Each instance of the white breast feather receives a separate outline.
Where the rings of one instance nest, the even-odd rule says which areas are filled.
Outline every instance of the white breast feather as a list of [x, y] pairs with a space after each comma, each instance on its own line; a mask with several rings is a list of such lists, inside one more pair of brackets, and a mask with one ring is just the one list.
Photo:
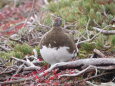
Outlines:
[[55, 63], [67, 61], [72, 59], [73, 56], [74, 58], [74, 53], [69, 53], [67, 49], [69, 49], [69, 47], [64, 46], [66, 47], [61, 47], [57, 49], [56, 48], [52, 48], [44, 46], [43, 45], [41, 50], [40, 48], [40, 51], [41, 55], [46, 62], [50, 64], [55, 64]]

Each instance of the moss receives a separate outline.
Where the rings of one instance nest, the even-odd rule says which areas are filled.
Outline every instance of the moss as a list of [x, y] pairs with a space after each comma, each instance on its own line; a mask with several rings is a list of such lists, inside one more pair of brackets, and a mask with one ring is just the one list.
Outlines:
[[9, 59], [15, 54], [12, 52], [0, 52], [0, 57], [5, 59]]
[[14, 57], [19, 58], [24, 58], [24, 54], [21, 52], [14, 52]]
[[82, 44], [81, 45], [81, 49], [86, 51], [87, 52], [92, 52], [95, 47], [95, 44], [93, 43], [84, 43]]
[[78, 1], [74, 0], [62, 0], [57, 3], [53, 2], [51, 2], [48, 6], [48, 10], [49, 10], [53, 13], [58, 15], [59, 16], [60, 16], [65, 20], [68, 22], [73, 22], [77, 21], [79, 26], [80, 23], [80, 26], [85, 25], [86, 25], [86, 24], [88, 20], [89, 17], [91, 20], [95, 20], [97, 23], [98, 24], [101, 26], [102, 26], [102, 24], [105, 26], [109, 23], [108, 18], [103, 15], [105, 11], [107, 14], [107, 15], [113, 18], [112, 16], [113, 16], [115, 12], [113, 8], [115, 7], [114, 3], [110, 3], [109, 5], [106, 1], [106, 4], [103, 5], [103, 4], [97, 2], [97, 0], [76, 0]]
[[106, 42], [108, 39], [108, 37], [103, 35], [104, 34], [100, 34], [95, 41], [96, 44], [96, 48], [99, 49], [103, 49], [103, 47], [106, 43]]
[[114, 46], [111, 50], [111, 53], [112, 51], [115, 55], [115, 48]]
[[35, 48], [37, 51], [38, 55], [40, 55], [40, 49], [37, 45]]
[[111, 45], [114, 46], [115, 46], [115, 36], [112, 36], [112, 38]]
[[78, 25], [80, 28], [84, 27], [82, 28], [86, 27], [86, 26], [88, 19], [87, 17], [83, 16], [80, 17], [82, 18], [78, 18], [77, 22], [78, 20]]
[[17, 44], [14, 42], [10, 42], [9, 44], [13, 47], [15, 48], [11, 51], [5, 52], [0, 52], [0, 56], [3, 58], [8, 59], [12, 57], [13, 56], [19, 58], [23, 58], [25, 55], [32, 54], [32, 52], [33, 48], [27, 44], [26, 43], [22, 44]]
[[17, 43], [13, 41], [9, 41], [8, 44], [9, 45], [12, 47], [16, 47], [15, 46]]
[[62, 0], [58, 2], [59, 3], [52, 2], [48, 5], [48, 9], [53, 12], [55, 12], [61, 9], [62, 8], [69, 6], [71, 6], [71, 2], [73, 1], [70, 0]]
[[96, 12], [96, 22], [100, 24], [101, 24], [101, 23], [103, 20], [103, 15], [102, 17], [101, 12]]
[[32, 52], [32, 47], [26, 44], [20, 45], [21, 44], [17, 44], [14, 49], [13, 51], [5, 52], [0, 52], [0, 56], [3, 58], [8, 59], [12, 57], [13, 56], [17, 58], [23, 58], [25, 55], [33, 53]]
[[88, 54], [87, 53], [85, 50], [80, 50], [79, 54], [78, 55], [79, 58], [86, 58]]
[[47, 25], [51, 26], [52, 22], [52, 18], [51, 18], [50, 14], [46, 14], [48, 15], [44, 18], [43, 22]]
[[107, 10], [109, 14], [111, 14], [115, 15], [115, 9], [114, 11], [115, 5], [114, 1], [113, 3], [109, 4], [107, 4], [105, 5], [106, 9]]
[[[111, 21], [114, 17], [115, 12], [114, 8], [115, 8], [114, 2], [112, 3], [107, 3], [106, 1], [102, 0], [103, 1], [97, 0], [62, 0], [56, 3], [52, 1], [54, 0], [49, 0], [50, 4], [49, 3], [48, 8], [42, 9], [44, 12], [44, 10], [48, 12], [46, 16], [45, 14], [44, 17], [42, 21], [40, 21], [46, 25], [51, 26], [52, 24], [52, 19], [51, 15], [52, 13], [56, 15], [61, 16], [65, 21], [65, 22], [69, 23], [76, 24], [76, 28], [73, 28], [79, 30], [80, 33], [75, 34], [75, 36], [81, 36], [85, 34], [86, 32], [86, 28], [85, 30], [88, 20], [91, 19], [91, 21], [89, 25], [88, 30], [92, 30], [92, 27], [99, 25], [100, 28], [102, 28], [110, 24]], [[115, 38], [114, 36], [108, 37], [105, 35], [100, 35], [92, 42], [95, 42], [95, 44], [90, 43], [86, 43], [82, 44], [80, 55], [82, 57], [84, 57], [90, 53], [96, 47], [98, 49], [102, 49], [103, 47], [103, 45], [107, 44], [107, 41], [114, 49], [115, 43]], [[14, 48], [13, 52], [3, 53], [2, 51], [2, 54], [0, 53], [1, 56], [7, 58], [8, 58], [13, 55], [19, 58], [21, 58], [28, 54], [31, 54], [32, 50], [33, 50], [32, 47], [26, 44], [21, 44], [23, 45], [17, 44], [14, 42], [11, 43], [8, 43]], [[23, 28], [23, 29], [18, 32], [21, 35], [26, 33], [26, 29]], [[39, 53], [39, 48], [37, 47], [34, 48], [37, 49], [38, 55]], [[108, 16], [105, 16], [105, 12], [106, 14]], [[107, 28], [110, 29], [112, 28]], [[95, 33], [96, 35], [96, 30]], [[103, 3], [104, 1], [104, 5]], [[71, 27], [70, 29], [72, 29]]]
[[32, 47], [25, 43], [24, 44], [20, 45], [22, 44], [17, 44], [14, 49], [14, 51], [19, 52], [21, 52], [25, 55], [33, 53], [32, 52]]
[[0, 56], [5, 59], [10, 59], [12, 56], [18, 58], [23, 58], [24, 56], [25, 55], [21, 52], [17, 52], [12, 51], [8, 52], [0, 52]]
[[[71, 8], [73, 7], [69, 8], [71, 7], [68, 7], [64, 8], [60, 10], [57, 12], [55, 13], [62, 17], [65, 21], [72, 22], [77, 20], [77, 17], [76, 17], [78, 9], [77, 8], [75, 9]], [[65, 12], [65, 10], [66, 10], [66, 11]]]

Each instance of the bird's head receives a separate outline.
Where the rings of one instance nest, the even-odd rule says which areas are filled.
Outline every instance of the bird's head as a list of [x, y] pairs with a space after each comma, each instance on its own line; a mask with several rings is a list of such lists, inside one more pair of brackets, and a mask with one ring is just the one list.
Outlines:
[[57, 27], [62, 25], [62, 19], [59, 17], [58, 17], [54, 19], [54, 23], [53, 26]]

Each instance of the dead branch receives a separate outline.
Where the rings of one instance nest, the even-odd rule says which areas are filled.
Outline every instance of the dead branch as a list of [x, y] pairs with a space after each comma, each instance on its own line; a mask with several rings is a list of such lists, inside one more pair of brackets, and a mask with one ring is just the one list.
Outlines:
[[115, 66], [100, 66], [98, 67], [97, 68], [97, 69], [106, 70], [114, 70], [115, 68]]
[[25, 78], [17, 80], [8, 81], [4, 82], [0, 82], [0, 86], [1, 85], [13, 84], [23, 82], [33, 80], [33, 77], [28, 77], [30, 78]]
[[[103, 70], [107, 69], [105, 70], [115, 69], [115, 58], [89, 58], [87, 59], [80, 59], [75, 61], [65, 62], [57, 63], [51, 66], [50, 68], [39, 74], [38, 75], [39, 78], [42, 77], [47, 73], [51, 72], [53, 69], [62, 67], [69, 68], [74, 68], [79, 69], [79, 68], [82, 70], [80, 71], [77, 73], [76, 72], [76, 76], [78, 76], [84, 73], [90, 69], [94, 69], [92, 70], [96, 69], [94, 70], [101, 69], [105, 69]], [[10, 84], [18, 83], [26, 81], [30, 81], [30, 80], [34, 79], [34, 76], [26, 78], [15, 80], [3, 82], [0, 82], [1, 85]], [[89, 80], [93, 78], [100, 76], [98, 75], [90, 78], [86, 78], [85, 80]], [[28, 67], [32, 67], [34, 66], [30, 66]]]
[[[78, 45], [84, 43], [89, 42], [93, 40], [101, 33], [102, 33], [102, 30], [99, 28], [95, 27], [93, 27], [93, 29], [98, 28], [96, 29], [100, 29], [100, 30], [97, 31], [99, 32], [92, 37], [91, 36], [90, 38], [91, 34], [89, 34], [88, 27], [90, 20], [89, 18], [89, 20], [86, 27], [87, 32], [86, 33], [81, 35], [78, 39], [77, 43], [75, 44]], [[104, 27], [103, 30], [107, 28], [107, 27], [111, 27], [111, 25], [108, 25]], [[85, 40], [81, 41], [82, 38], [85, 38]], [[87, 37], [84, 36], [87, 35]], [[112, 30], [111, 31], [112, 33]], [[115, 31], [114, 30], [114, 32], [115, 32]]]
[[0, 75], [13, 73], [19, 68], [17, 66], [13, 65], [14, 66], [5, 67], [3, 71], [1, 73], [0, 71]]
[[11, 58], [17, 61], [22, 62], [22, 63], [27, 65], [27, 67], [24, 67], [23, 70], [36, 70], [41, 68], [37, 66], [36, 66], [31, 62], [27, 59], [27, 61], [22, 59], [18, 59], [18, 58], [13, 57]]
[[24, 64], [23, 64], [20, 66], [19, 67], [16, 72], [15, 74], [12, 74], [14, 75], [10, 78], [12, 79], [13, 77], [14, 76], [20, 72], [23, 68]]
[[49, 4], [48, 0], [43, 0], [46, 5], [48, 5]]
[[76, 25], [65, 25], [64, 28], [65, 29], [67, 30], [67, 28], [74, 27], [76, 27]]
[[7, 52], [11, 50], [12, 49], [9, 49], [4, 46], [1, 46], [0, 44], [0, 48]]
[[76, 84], [81, 82], [90, 80], [96, 78], [106, 75], [114, 73], [112, 70], [111, 72], [105, 73], [100, 73], [102, 74], [92, 76], [84, 79], [77, 82], [76, 83]]
[[[66, 76], [70, 76], [68, 77], [73, 76], [79, 76], [84, 73], [90, 70], [96, 70], [96, 72], [97, 72], [97, 68], [94, 66], [90, 66], [92, 65], [89, 66], [81, 71], [78, 72], [73, 74], [66, 74], [60, 75], [60, 78]], [[96, 73], [96, 74], [97, 74], [97, 73]]]
[[10, 32], [10, 31], [15, 29], [15, 27], [21, 24], [25, 23], [25, 21], [21, 21], [23, 22], [20, 22], [15, 25], [10, 27], [6, 30], [4, 31], [0, 31], [1, 32], [3, 33]]
[[39, 77], [44, 75], [44, 74], [52, 71], [53, 69], [61, 67], [68, 68], [78, 68], [83, 69], [91, 65], [94, 66], [99, 67], [100, 66], [104, 67], [105, 66], [111, 66], [109, 65], [114, 66], [115, 66], [115, 58], [89, 58], [87, 59], [82, 59], [74, 61], [66, 62], [57, 63], [51, 66], [50, 68], [43, 72], [39, 74]]
[[115, 30], [104, 30], [100, 28], [94, 27], [93, 28], [93, 29], [106, 35], [114, 35], [115, 34]]
[[103, 58], [106, 57], [102, 52], [97, 49], [94, 49], [93, 52], [99, 56]]
[[22, 44], [23, 42], [19, 40], [16, 40], [12, 38], [9, 38], [9, 40]]
[[36, 66], [29, 66], [31, 67], [26, 67], [22, 69], [25, 71], [27, 71], [30, 70], [28, 71], [37, 70], [40, 68]]
[[31, 66], [30, 63], [22, 59], [18, 59], [18, 58], [13, 57], [11, 58], [17, 61], [22, 62], [27, 65], [30, 66]]

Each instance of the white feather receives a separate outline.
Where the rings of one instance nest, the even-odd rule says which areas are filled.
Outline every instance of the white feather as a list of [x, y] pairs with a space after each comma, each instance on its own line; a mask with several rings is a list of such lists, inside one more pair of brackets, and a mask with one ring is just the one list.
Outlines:
[[41, 48], [40, 51], [42, 57], [47, 63], [52, 64], [53, 64], [66, 61], [73, 59], [71, 58], [75, 56], [74, 51], [73, 53], [69, 53], [68, 51], [69, 47], [63, 46], [65, 47], [61, 47], [57, 49], [55, 46], [55, 48], [45, 47], [47, 46], [42, 46], [42, 50]]

